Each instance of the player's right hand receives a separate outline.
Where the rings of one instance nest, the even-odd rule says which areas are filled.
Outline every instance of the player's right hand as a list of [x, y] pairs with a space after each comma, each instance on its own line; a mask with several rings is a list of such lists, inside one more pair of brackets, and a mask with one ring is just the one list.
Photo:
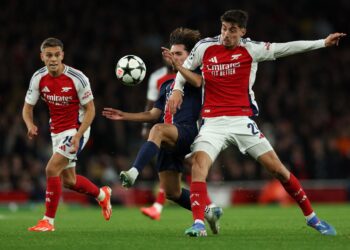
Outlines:
[[177, 111], [177, 109], [180, 109], [183, 100], [182, 93], [180, 90], [173, 90], [171, 95], [168, 101], [168, 106], [169, 104], [171, 114], [175, 114]]
[[103, 112], [102, 110], [102, 115], [109, 119], [114, 120], [122, 120], [124, 119], [123, 112], [123, 111], [111, 108], [104, 108]]
[[37, 126], [33, 124], [33, 126], [32, 124], [29, 128], [28, 126], [28, 130], [27, 135], [30, 140], [31, 140], [36, 136], [38, 135], [38, 130]]
[[174, 68], [172, 69], [176, 69], [176, 61], [173, 54], [171, 52], [168, 48], [162, 47], [161, 46], [162, 52], [162, 54], [163, 58], [167, 65], [171, 66], [172, 67]]

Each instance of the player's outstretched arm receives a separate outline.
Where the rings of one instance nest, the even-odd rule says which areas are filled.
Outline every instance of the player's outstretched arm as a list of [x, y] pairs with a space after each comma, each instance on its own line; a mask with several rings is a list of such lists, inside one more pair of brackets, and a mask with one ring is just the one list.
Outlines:
[[276, 58], [283, 57], [299, 53], [301, 53], [318, 49], [326, 47], [334, 46], [339, 44], [340, 39], [347, 35], [344, 33], [332, 33], [334, 34], [330, 34], [327, 38], [318, 40], [310, 41], [297, 41], [282, 43], [275, 43], [273, 44], [274, 48], [274, 57]]
[[176, 70], [181, 73], [181, 74], [185, 79], [187, 82], [196, 87], [200, 87], [202, 84], [202, 76], [191, 71], [183, 67], [182, 65], [178, 64], [174, 58], [173, 54], [170, 51], [170, 50], [164, 47], [161, 47], [162, 51], [162, 54], [164, 59], [167, 63], [168, 64], [172, 66], [174, 70]]
[[126, 121], [147, 122], [152, 122], [157, 121], [160, 117], [162, 112], [161, 110], [157, 108], [153, 108], [149, 111], [142, 112], [138, 113], [133, 113], [125, 112], [120, 110], [107, 107], [103, 109], [102, 114], [105, 117], [112, 120], [121, 121]]
[[25, 102], [23, 108], [22, 112], [22, 116], [27, 128], [27, 135], [30, 140], [34, 138], [34, 137], [38, 135], [38, 129], [36, 125], [34, 124], [33, 119], [33, 112], [34, 106], [29, 104]]

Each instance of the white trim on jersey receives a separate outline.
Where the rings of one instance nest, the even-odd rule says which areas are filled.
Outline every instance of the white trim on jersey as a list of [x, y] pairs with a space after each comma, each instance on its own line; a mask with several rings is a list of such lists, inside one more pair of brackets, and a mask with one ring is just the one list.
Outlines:
[[147, 99], [154, 102], [158, 99], [159, 93], [157, 83], [159, 79], [168, 73], [168, 70], [166, 66], [164, 66], [160, 68], [151, 73], [150, 77], [149, 78], [147, 92]]
[[65, 74], [71, 78], [72, 79], [76, 89], [81, 106], [82, 105], [84, 105], [90, 101], [93, 100], [93, 97], [90, 85], [89, 79], [80, 71], [71, 67], [67, 66], [66, 67], [67, 69]]
[[40, 95], [39, 87], [40, 79], [48, 73], [47, 67], [46, 66], [36, 71], [33, 75], [30, 81], [29, 87], [26, 94], [25, 101], [27, 103], [31, 105], [35, 105], [39, 99]]

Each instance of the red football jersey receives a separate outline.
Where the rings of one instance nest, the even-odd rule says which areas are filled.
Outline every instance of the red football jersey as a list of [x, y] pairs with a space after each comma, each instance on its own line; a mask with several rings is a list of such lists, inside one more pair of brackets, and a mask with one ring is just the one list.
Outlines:
[[31, 79], [29, 88], [26, 95], [25, 100], [28, 104], [35, 105], [40, 97], [47, 103], [50, 115], [50, 129], [52, 133], [59, 133], [66, 130], [79, 127], [84, 115], [84, 110], [82, 106], [93, 100], [93, 97], [90, 85], [89, 80], [82, 72], [66, 65], [62, 74], [57, 77], [54, 77], [49, 74], [47, 68], [45, 67], [35, 72]]
[[[270, 60], [274, 60], [280, 57], [321, 48], [325, 46], [323, 39], [312, 41], [297, 41], [285, 43], [278, 43], [256, 42], [249, 39], [241, 39], [240, 44], [231, 50], [222, 45], [220, 36], [203, 39], [197, 43], [184, 63], [184, 67], [190, 70], [193, 70], [201, 66], [202, 73], [204, 80], [204, 103], [202, 109], [202, 117], [233, 116], [250, 116], [258, 114], [258, 108], [252, 88], [255, 82], [258, 62]], [[176, 77], [174, 89], [181, 89], [186, 80], [178, 73]]]

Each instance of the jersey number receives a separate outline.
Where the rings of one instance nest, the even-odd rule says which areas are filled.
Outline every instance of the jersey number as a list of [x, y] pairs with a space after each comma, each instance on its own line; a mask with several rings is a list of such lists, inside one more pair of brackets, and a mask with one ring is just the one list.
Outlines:
[[259, 133], [259, 130], [256, 124], [254, 123], [249, 123], [248, 122], [247, 127], [251, 129], [252, 134], [255, 135]]
[[71, 144], [72, 136], [66, 136], [63, 142], [63, 144], [64, 144], [69, 147], [70, 145], [71, 147]]

